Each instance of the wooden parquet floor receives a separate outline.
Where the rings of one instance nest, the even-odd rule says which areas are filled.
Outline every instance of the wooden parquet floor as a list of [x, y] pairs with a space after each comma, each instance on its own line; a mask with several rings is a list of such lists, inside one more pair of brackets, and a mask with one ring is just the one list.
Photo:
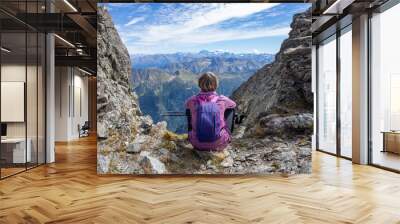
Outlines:
[[40, 167], [7, 179], [0, 181], [0, 223], [165, 223], [333, 223], [400, 223], [400, 175], [368, 166], [352, 165], [350, 161], [336, 158], [316, 151], [313, 155], [313, 174], [287, 177], [275, 176], [240, 176], [222, 177], [202, 176], [170, 177], [100, 176], [96, 175], [96, 143], [94, 138], [87, 139], [66, 144], [57, 144], [56, 163]]

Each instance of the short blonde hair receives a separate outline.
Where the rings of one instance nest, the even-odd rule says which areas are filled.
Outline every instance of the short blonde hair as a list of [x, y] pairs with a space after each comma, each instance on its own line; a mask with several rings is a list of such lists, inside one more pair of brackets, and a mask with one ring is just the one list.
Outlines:
[[216, 90], [218, 86], [218, 79], [216, 75], [214, 73], [210, 72], [207, 72], [200, 76], [200, 77], [198, 81], [198, 85], [201, 90], [205, 92], [216, 91]]

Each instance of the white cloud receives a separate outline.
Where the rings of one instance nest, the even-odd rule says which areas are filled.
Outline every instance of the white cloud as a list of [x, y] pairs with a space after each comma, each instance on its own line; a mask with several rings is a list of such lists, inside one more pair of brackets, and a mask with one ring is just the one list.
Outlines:
[[185, 23], [183, 25], [182, 30], [191, 30], [210, 25], [218, 23], [229, 19], [236, 18], [244, 17], [267, 9], [275, 6], [279, 4], [220, 4], [216, 3], [214, 9], [207, 11], [199, 11], [193, 14], [193, 17]]
[[217, 42], [221, 41], [240, 40], [276, 36], [287, 35], [290, 30], [290, 27], [273, 28], [269, 28], [261, 29], [245, 32], [242, 30], [216, 30], [202, 31], [190, 33], [183, 35], [176, 39], [169, 39], [169, 41], [176, 42], [200, 44]]
[[[135, 17], [126, 23], [121, 25], [118, 30], [129, 51], [136, 52], [140, 52], [165, 48], [170, 48], [180, 46], [191, 46], [233, 40], [241, 40], [265, 37], [280, 36], [287, 35], [290, 30], [288, 24], [282, 25], [276, 25], [268, 27], [258, 24], [260, 21], [250, 21], [232, 26], [222, 29], [217, 26], [222, 22], [234, 19], [243, 18], [279, 5], [274, 3], [230, 3], [225, 4], [217, 3], [207, 4], [184, 4], [179, 7], [170, 4], [164, 5], [157, 11], [153, 12], [152, 19], [148, 20], [143, 17]], [[144, 26], [131, 26], [140, 22]], [[141, 16], [139, 13], [134, 16]], [[145, 7], [143, 10], [147, 11]]]
[[252, 30], [252, 32], [244, 32], [241, 30], [214, 30], [190, 33], [182, 35], [178, 38], [172, 38], [167, 40], [161, 41], [155, 41], [155, 42], [144, 39], [137, 41], [132, 41], [127, 44], [129, 52], [146, 52], [153, 51], [159, 49], [171, 49], [177, 46], [181, 47], [188, 46], [198, 46], [204, 44], [208, 44], [218, 42], [250, 39], [266, 37], [281, 36], [287, 35], [290, 31], [290, 27], [282, 27], [280, 28], [269, 28], [256, 30]]
[[111, 3], [113, 4], [108, 4], [109, 7], [126, 7], [126, 3]]
[[144, 18], [142, 17], [138, 17], [131, 19], [129, 22], [124, 25], [125, 26], [129, 26], [135, 24], [144, 20]]
[[267, 27], [249, 30], [235, 29], [226, 30], [216, 29], [206, 29], [196, 30], [191, 32], [181, 33], [166, 33], [162, 32], [157, 35], [159, 36], [152, 36], [156, 33], [150, 33], [150, 35], [143, 35], [143, 33], [132, 33], [129, 35], [121, 35], [124, 39], [128, 40], [132, 38], [136, 39], [137, 43], [150, 45], [152, 44], [163, 43], [167, 42], [177, 44], [181, 43], [192, 44], [199, 44], [212, 43], [221, 41], [240, 40], [258, 38], [264, 37], [283, 36], [288, 34], [290, 30], [289, 26], [284, 27]]
[[[174, 24], [149, 26], [144, 34], [146, 35], [145, 39], [149, 41], [160, 41], [173, 38], [180, 38], [181, 35], [189, 34], [198, 29], [225, 21], [229, 19], [245, 17], [278, 5], [279, 4], [269, 4], [261, 3], [241, 4], [237, 3], [233, 4], [221, 4], [215, 3], [199, 9], [197, 7], [193, 9], [185, 11], [185, 13], [179, 12], [175, 13], [176, 16]], [[183, 21], [178, 21], [181, 17]]]
[[[157, 42], [175, 39], [183, 39], [188, 42], [190, 38], [195, 42], [207, 42], [220, 41], [220, 32], [216, 31], [205, 31], [202, 28], [219, 23], [228, 19], [244, 17], [267, 9], [276, 6], [277, 4], [254, 3], [248, 4], [207, 4], [206, 7], [200, 7], [196, 5], [189, 9], [174, 11], [174, 9], [168, 8], [162, 14], [167, 14], [175, 20], [171, 25], [171, 23], [156, 25], [149, 25], [142, 28], [144, 30], [121, 30], [126, 39], [134, 38], [138, 38], [147, 42]], [[128, 26], [143, 20], [144, 18], [140, 17], [132, 20], [124, 26]], [[232, 34], [228, 33], [223, 35], [232, 38]], [[205, 40], [200, 40], [199, 36], [206, 38]], [[172, 21], [164, 21], [168, 23]], [[208, 34], [204, 35], [204, 31]]]

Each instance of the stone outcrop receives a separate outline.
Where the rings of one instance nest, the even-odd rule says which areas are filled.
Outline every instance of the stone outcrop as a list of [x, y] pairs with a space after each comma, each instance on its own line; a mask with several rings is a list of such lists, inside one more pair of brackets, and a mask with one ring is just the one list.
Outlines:
[[245, 124], [249, 130], [248, 134], [251, 135], [255, 133], [259, 135], [270, 134], [288, 133], [292, 131], [309, 133], [312, 129], [313, 97], [311, 90], [311, 17], [310, 10], [304, 13], [296, 14], [291, 25], [291, 30], [288, 38], [283, 42], [274, 62], [266, 65], [261, 69], [246, 82], [241, 85], [232, 95], [233, 99], [238, 103], [240, 112], [246, 115]]
[[[98, 144], [98, 173], [145, 173], [146, 168], [151, 167], [151, 164], [156, 162], [149, 154], [140, 158], [140, 163], [135, 153], [139, 153], [144, 150], [150, 150], [155, 147], [160, 143], [166, 127], [166, 123], [153, 124], [151, 118], [146, 116], [142, 116], [138, 103], [137, 96], [131, 90], [131, 85], [129, 81], [131, 76], [131, 61], [128, 51], [122, 42], [109, 14], [106, 9], [99, 7], [98, 12], [98, 24], [97, 47], [98, 54], [97, 69], [97, 112]], [[156, 172], [161, 172], [163, 165], [157, 164]], [[135, 154], [128, 154], [129, 151]]]
[[97, 71], [97, 104], [98, 136], [101, 138], [106, 138], [110, 136], [109, 129], [118, 129], [125, 133], [129, 132], [129, 127], [125, 127], [118, 121], [124, 121], [131, 124], [133, 119], [138, 117], [141, 113], [137, 105], [137, 99], [135, 95], [131, 94], [129, 82], [131, 71], [131, 64], [129, 54], [112, 22], [110, 15], [101, 7], [99, 9], [98, 24], [97, 47], [98, 52]]

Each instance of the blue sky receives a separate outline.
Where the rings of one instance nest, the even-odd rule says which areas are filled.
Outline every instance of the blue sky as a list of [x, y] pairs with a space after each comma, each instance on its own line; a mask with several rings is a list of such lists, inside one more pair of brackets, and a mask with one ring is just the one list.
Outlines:
[[101, 5], [106, 6], [110, 13], [120, 35], [131, 54], [146, 54], [188, 52], [197, 52], [201, 50], [234, 52], [235, 53], [276, 53], [290, 30], [290, 24], [295, 13], [305, 11], [311, 5], [302, 3], [283, 3], [279, 4], [269, 3], [106, 3]]

